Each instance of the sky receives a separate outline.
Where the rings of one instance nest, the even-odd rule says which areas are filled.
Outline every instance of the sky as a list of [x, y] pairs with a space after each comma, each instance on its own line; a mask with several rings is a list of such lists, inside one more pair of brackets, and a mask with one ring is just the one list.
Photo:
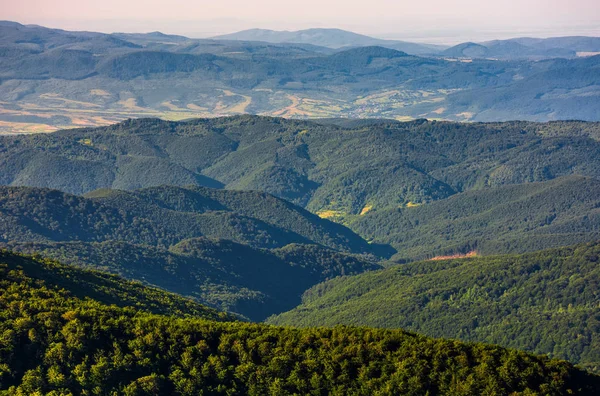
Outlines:
[[228, 33], [251, 28], [261, 28], [279, 30], [296, 30], [314, 27], [335, 27], [383, 38], [450, 44], [465, 41], [480, 41], [525, 36], [545, 37], [571, 35], [600, 36], [600, 0], [503, 0], [499, 1], [479, 0], [345, 0], [297, 0], [293, 1], [273, 0], [98, 0], [0, 0], [0, 19], [72, 30], [87, 30], [105, 32], [141, 32], [158, 31], [198, 38]]

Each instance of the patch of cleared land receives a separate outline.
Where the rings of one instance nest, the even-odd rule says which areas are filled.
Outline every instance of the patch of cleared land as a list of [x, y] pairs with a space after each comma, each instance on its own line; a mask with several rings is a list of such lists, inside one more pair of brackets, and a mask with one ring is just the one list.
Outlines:
[[91, 91], [90, 89], [90, 94], [93, 95], [97, 96], [108, 97], [112, 96], [110, 93], [104, 90], [100, 89], [92, 89]]
[[578, 52], [575, 54], [579, 57], [586, 57], [600, 55], [600, 52]]
[[447, 255], [437, 256], [430, 259], [430, 261], [437, 261], [442, 260], [453, 259], [466, 258], [479, 256], [478, 255], [476, 251], [472, 251], [465, 254], [459, 254]]
[[333, 210], [322, 210], [315, 213], [320, 217], [325, 219], [329, 219], [337, 217], [341, 217], [345, 215], [345, 213], [341, 211]]
[[373, 207], [373, 205], [368, 204], [364, 206], [360, 213], [361, 216], [369, 212]]
[[39, 95], [40, 100], [41, 99], [53, 101], [57, 101], [61, 102], [65, 104], [78, 106], [92, 108], [101, 108], [102, 106], [98, 104], [87, 102], [80, 101], [64, 98], [58, 94], [49, 93]]

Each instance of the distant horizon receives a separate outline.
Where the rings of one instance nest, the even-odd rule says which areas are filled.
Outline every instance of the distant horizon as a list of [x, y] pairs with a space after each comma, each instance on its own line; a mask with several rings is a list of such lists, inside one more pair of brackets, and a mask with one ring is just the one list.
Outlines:
[[87, 30], [107, 33], [118, 32], [143, 32], [158, 31], [195, 38], [205, 38], [254, 28], [295, 31], [310, 28], [338, 28], [378, 38], [449, 45], [467, 41], [477, 42], [518, 37], [600, 36], [600, 3], [596, 0], [506, 0], [494, 3], [477, 0], [422, 0], [418, 2], [409, 0], [304, 0], [300, 2], [282, 2], [278, 0], [258, 0], [249, 3], [243, 0], [222, 0], [218, 2], [203, 0], [171, 0], [167, 2], [156, 0], [104, 0], [100, 2], [93, 0], [22, 0], [18, 1], [6, 0], [0, 12], [0, 19], [16, 21], [26, 24], [35, 24], [69, 30]]
[[[466, 42], [483, 42], [495, 40], [504, 40], [528, 37], [541, 39], [548, 38], [574, 36], [600, 37], [600, 26], [586, 29], [578, 28], [566, 29], [551, 31], [530, 30], [524, 31], [485, 31], [467, 34], [459, 31], [447, 31], [445, 36], [442, 31], [423, 31], [421, 35], [408, 35], [397, 33], [384, 33], [376, 34], [335, 26], [313, 26], [295, 29], [289, 28], [248, 27], [242, 29], [199, 33], [164, 30], [159, 28], [150, 28], [138, 30], [126, 29], [112, 29], [104, 30], [91, 27], [89, 23], [85, 23], [85, 27], [79, 28], [72, 24], [50, 23], [0, 19], [7, 22], [14, 22], [24, 25], [35, 25], [53, 29], [59, 29], [69, 31], [85, 31], [109, 34], [124, 33], [133, 33], [146, 34], [154, 32], [158, 32], [168, 35], [179, 35], [194, 39], [209, 39], [217, 36], [230, 34], [253, 29], [268, 30], [282, 32], [293, 32], [311, 29], [338, 29], [379, 39], [405, 41], [419, 43], [425, 43], [450, 46]], [[123, 23], [123, 26], [138, 26], [134, 23]], [[476, 36], [476, 39], [471, 36]]]

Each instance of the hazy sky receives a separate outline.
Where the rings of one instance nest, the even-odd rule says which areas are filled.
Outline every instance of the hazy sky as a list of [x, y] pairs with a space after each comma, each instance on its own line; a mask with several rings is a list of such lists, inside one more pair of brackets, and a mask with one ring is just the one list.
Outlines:
[[412, 39], [423, 41], [452, 42], [521, 36], [593, 35], [600, 36], [600, 0], [502, 0], [498, 1], [480, 0], [345, 0], [296, 0], [292, 1], [262, 0], [161, 0], [0, 0], [0, 19], [77, 30], [143, 32], [159, 30], [168, 33], [182, 34], [194, 37], [204, 37], [256, 27], [281, 30], [294, 30], [312, 27], [336, 27], [385, 38]]

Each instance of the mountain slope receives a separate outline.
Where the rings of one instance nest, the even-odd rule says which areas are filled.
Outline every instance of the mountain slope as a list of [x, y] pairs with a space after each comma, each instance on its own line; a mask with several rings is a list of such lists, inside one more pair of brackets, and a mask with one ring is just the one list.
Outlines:
[[[570, 60], [559, 59], [536, 62], [536, 67], [540, 68], [539, 72], [526, 76], [520, 76], [507, 84], [493, 89], [488, 87], [466, 92], [458, 92], [449, 96], [449, 106], [455, 111], [461, 111], [473, 114], [472, 120], [493, 121], [508, 119], [525, 119], [534, 121], [563, 119], [568, 114], [571, 119], [592, 120], [598, 112], [587, 106], [596, 103], [598, 90], [600, 65], [600, 55]], [[548, 109], [552, 109], [550, 118], [548, 118]]]
[[[299, 303], [301, 294], [316, 283], [341, 275], [358, 273], [378, 268], [374, 254], [391, 254], [376, 246], [372, 246], [344, 226], [323, 219], [287, 202], [264, 193], [162, 186], [128, 192], [117, 190], [98, 190], [85, 197], [70, 195], [55, 190], [21, 187], [0, 187], [0, 246], [29, 253], [36, 253], [70, 263], [112, 272], [193, 298], [203, 303], [240, 314], [257, 321], [292, 308]], [[364, 254], [360, 256], [344, 254], [339, 251]]]
[[585, 55], [600, 52], [600, 37], [595, 37], [575, 36], [571, 37], [535, 38], [526, 37], [503, 40], [496, 40], [480, 43], [462, 43], [442, 51], [441, 55], [453, 57], [474, 58], [519, 59], [573, 58], [581, 54]]
[[458, 194], [446, 199], [415, 207], [371, 211], [353, 222], [351, 227], [361, 235], [378, 243], [389, 243], [399, 251], [395, 259], [428, 258], [432, 256], [476, 251], [481, 254], [516, 253], [600, 239], [600, 180], [576, 176], [570, 176], [546, 182], [511, 185]]
[[268, 316], [286, 311], [298, 305], [303, 292], [315, 284], [337, 276], [355, 274], [382, 267], [366, 259], [337, 252], [314, 245], [289, 245], [283, 248], [271, 250], [262, 250], [224, 240], [210, 240], [205, 238], [185, 239], [169, 249], [164, 249], [116, 241], [109, 241], [98, 243], [74, 242], [50, 243], [21, 243], [13, 242], [2, 244], [7, 249], [56, 259], [69, 264], [110, 272], [182, 295], [227, 312], [234, 312], [254, 321], [262, 321]]
[[179, 317], [199, 317], [211, 320], [228, 321], [237, 320], [236, 316], [231, 316], [177, 295], [143, 285], [138, 282], [130, 282], [119, 277], [101, 272], [81, 269], [54, 261], [15, 254], [1, 249], [0, 254], [0, 271], [3, 283], [1, 288], [4, 293], [10, 292], [8, 288], [11, 277], [21, 280], [31, 288], [42, 288], [47, 289], [49, 295], [65, 295], [84, 300], [89, 298], [106, 305], [115, 305], [121, 307], [134, 307], [140, 311]]
[[500, 256], [424, 262], [393, 266], [385, 270], [337, 279], [314, 287], [305, 294], [303, 304], [289, 312], [270, 319], [269, 323], [307, 326], [345, 324], [411, 329], [431, 336], [456, 338], [469, 341], [489, 342], [570, 360], [596, 370], [600, 370], [600, 344], [597, 335], [600, 322], [598, 287], [600, 280], [600, 269], [597, 264], [600, 252], [600, 244], [595, 243], [516, 256]]
[[[364, 395], [378, 393], [425, 395], [430, 394], [530, 393], [591, 395], [599, 385], [598, 377], [575, 368], [571, 364], [498, 347], [427, 338], [402, 331], [339, 327], [300, 330], [242, 323], [221, 323], [193, 318], [185, 319], [144, 313], [132, 307], [120, 308], [89, 299], [81, 300], [67, 290], [59, 290], [41, 281], [34, 281], [28, 271], [11, 271], [4, 265], [0, 269], [0, 333], [3, 334], [1, 392], [8, 394], [63, 393], [175, 394], [190, 395], [204, 392], [215, 393], [266, 394], [351, 392]], [[5, 255], [2, 261], [11, 262], [13, 258]]]
[[316, 243], [336, 249], [355, 252], [367, 252], [371, 249], [365, 241], [345, 227], [322, 219], [290, 203], [263, 193], [204, 189], [200, 187], [172, 187], [164, 186], [130, 192], [107, 190], [98, 191], [88, 198], [67, 194], [54, 190], [19, 187], [0, 187], [0, 214], [3, 220], [0, 226], [1, 241], [78, 241], [95, 242], [111, 240], [122, 240], [134, 243], [168, 247], [184, 239], [205, 236], [232, 240], [258, 247], [281, 247], [291, 243]]

